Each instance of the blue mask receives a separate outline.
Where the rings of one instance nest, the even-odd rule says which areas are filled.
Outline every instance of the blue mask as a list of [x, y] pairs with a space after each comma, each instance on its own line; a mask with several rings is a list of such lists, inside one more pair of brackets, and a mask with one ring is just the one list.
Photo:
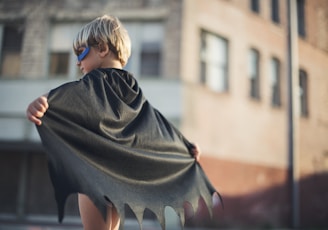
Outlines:
[[88, 53], [89, 53], [90, 49], [89, 47], [86, 47], [82, 53], [77, 56], [78, 61], [80, 62], [85, 58]]

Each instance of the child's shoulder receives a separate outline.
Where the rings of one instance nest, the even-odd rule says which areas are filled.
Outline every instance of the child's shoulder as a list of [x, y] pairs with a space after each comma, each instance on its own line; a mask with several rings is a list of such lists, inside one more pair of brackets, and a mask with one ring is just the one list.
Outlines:
[[111, 68], [97, 68], [86, 74], [83, 78], [83, 79], [88, 81], [91, 80], [93, 80], [92, 81], [97, 79], [100, 80], [104, 80], [112, 82], [113, 81], [122, 81], [120, 80], [127, 81], [133, 80], [135, 81], [133, 74], [123, 69]]

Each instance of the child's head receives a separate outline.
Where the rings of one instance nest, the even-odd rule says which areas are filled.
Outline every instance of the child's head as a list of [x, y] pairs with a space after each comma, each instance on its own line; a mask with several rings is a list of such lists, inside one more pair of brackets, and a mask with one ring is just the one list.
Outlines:
[[108, 47], [117, 57], [123, 66], [126, 65], [131, 53], [131, 42], [127, 31], [120, 22], [118, 18], [111, 16], [106, 15], [97, 18], [83, 27], [81, 28], [73, 42], [73, 48], [75, 53], [78, 53], [79, 48], [84, 47], [88, 47], [96, 45], [101, 46], [108, 45]]

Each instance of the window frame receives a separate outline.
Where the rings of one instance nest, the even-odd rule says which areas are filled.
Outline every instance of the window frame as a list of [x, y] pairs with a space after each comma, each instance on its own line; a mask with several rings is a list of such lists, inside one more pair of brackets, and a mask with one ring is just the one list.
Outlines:
[[279, 24], [280, 22], [280, 15], [279, 0], [271, 0], [271, 20], [276, 23]]
[[305, 0], [297, 0], [297, 18], [298, 24], [297, 22], [298, 28], [298, 34], [299, 36], [304, 38], [306, 35], [306, 23], [305, 16], [306, 18], [305, 9]]
[[276, 57], [272, 57], [270, 60], [270, 67], [271, 87], [271, 103], [272, 107], [281, 107], [281, 64], [280, 60]]
[[308, 95], [309, 97], [308, 88], [308, 76], [307, 72], [303, 69], [300, 69], [299, 72], [299, 93], [300, 109], [300, 113], [301, 117], [307, 117], [309, 116], [309, 112]]
[[[124, 69], [128, 71], [133, 73], [136, 78], [152, 79], [156, 79], [163, 78], [164, 54], [164, 50], [163, 46], [165, 37], [165, 25], [163, 21], [153, 20], [155, 21], [143, 21], [127, 22], [123, 22], [124, 26], [128, 30], [130, 37], [134, 37], [131, 40], [132, 46], [131, 55]], [[147, 66], [143, 61], [146, 61], [143, 58], [145, 54], [156, 54], [158, 58], [157, 63], [156, 61], [157, 69], [153, 71], [155, 72], [149, 73], [141, 68]], [[149, 36], [149, 31], [153, 30], [157, 31], [150, 34], [153, 36]]]
[[[76, 79], [84, 74], [80, 72], [78, 67], [76, 66], [77, 58], [73, 51], [72, 44], [73, 40], [80, 29], [83, 25], [83, 23], [72, 22], [68, 22], [56, 21], [51, 24], [50, 29], [48, 50], [47, 57], [48, 63], [47, 70], [48, 78], [55, 79], [63, 78], [72, 79]], [[67, 73], [51, 73], [52, 64], [51, 62], [53, 54], [64, 54], [68, 55], [67, 60]], [[57, 41], [59, 37], [62, 38], [61, 34], [65, 35], [63, 39], [65, 41]], [[60, 31], [65, 29], [69, 32], [66, 33], [60, 33]]]
[[[21, 67], [22, 63], [21, 54], [23, 50], [24, 29], [23, 22], [19, 21], [15, 21], [13, 22], [5, 22], [0, 24], [0, 39], [1, 45], [0, 50], [0, 78], [10, 79], [14, 79], [21, 78]], [[8, 44], [4, 44], [6, 41], [7, 32], [6, 31], [7, 28], [15, 28], [16, 32], [17, 30], [19, 35], [20, 33], [19, 41], [19, 45], [11, 46], [16, 50], [8, 50], [8, 53], [6, 53], [6, 49], [8, 49]], [[15, 71], [14, 73], [7, 73], [3, 72], [5, 68], [4, 67], [5, 62], [6, 58], [3, 56], [9, 54], [12, 53], [17, 56], [18, 59], [16, 63], [15, 61], [16, 66], [14, 67]], [[18, 36], [15, 36], [16, 40]]]
[[[248, 59], [248, 74], [250, 86], [249, 89], [249, 94], [250, 98], [254, 99], [259, 100], [261, 99], [260, 88], [260, 53], [258, 49], [254, 48], [250, 48], [249, 50], [248, 57], [249, 61]], [[257, 60], [252, 60], [255, 58]], [[254, 54], [255, 56], [252, 55]]]
[[260, 12], [260, 1], [258, 0], [250, 0], [249, 5], [250, 8], [252, 12], [259, 14]]
[[[199, 73], [200, 75], [199, 79], [201, 84], [205, 85], [213, 91], [221, 93], [229, 91], [229, 43], [228, 39], [224, 38], [224, 37], [209, 31], [202, 29], [200, 32], [200, 69]], [[220, 48], [222, 52], [221, 51], [216, 61], [210, 58], [211, 54], [210, 52], [211, 48], [207, 48], [210, 42], [212, 38], [212, 47], [216, 41], [217, 48]], [[218, 76], [214, 77], [210, 74], [215, 72], [219, 74]], [[217, 85], [213, 85], [213, 82], [219, 83]], [[214, 43], [214, 38], [216, 40]]]

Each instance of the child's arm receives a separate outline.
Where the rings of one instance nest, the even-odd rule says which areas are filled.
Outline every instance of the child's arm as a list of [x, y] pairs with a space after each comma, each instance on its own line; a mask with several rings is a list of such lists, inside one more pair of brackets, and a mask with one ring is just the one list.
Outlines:
[[42, 118], [44, 114], [47, 110], [49, 106], [48, 103], [47, 98], [48, 94], [46, 94], [39, 97], [29, 104], [29, 105], [26, 111], [26, 115], [29, 120], [37, 125], [41, 125], [42, 123], [40, 118]]

